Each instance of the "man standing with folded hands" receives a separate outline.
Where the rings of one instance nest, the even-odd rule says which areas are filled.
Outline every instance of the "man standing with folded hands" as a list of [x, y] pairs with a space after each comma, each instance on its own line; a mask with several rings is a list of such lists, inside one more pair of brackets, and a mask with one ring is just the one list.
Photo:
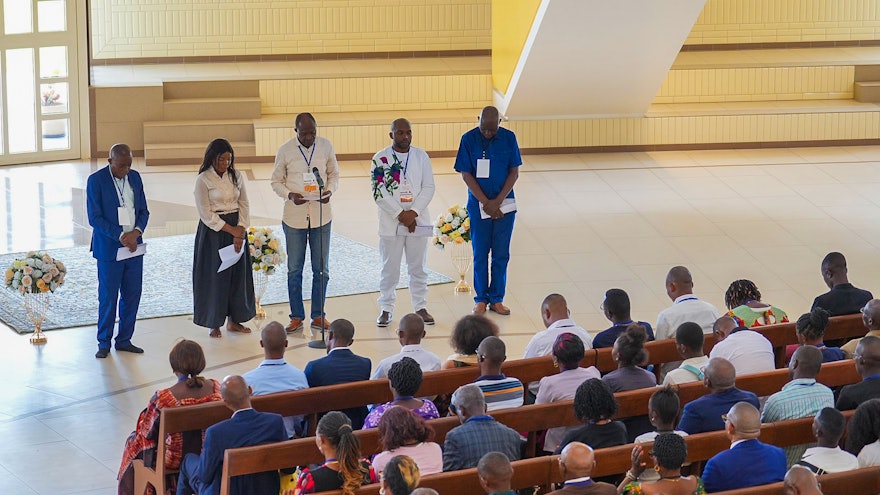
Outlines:
[[412, 132], [410, 123], [406, 119], [400, 118], [392, 122], [389, 136], [394, 143], [375, 154], [372, 160], [371, 179], [372, 193], [378, 208], [379, 238], [379, 248], [382, 265], [378, 303], [381, 311], [376, 321], [378, 327], [387, 327], [392, 320], [402, 256], [405, 252], [413, 309], [414, 313], [420, 316], [426, 325], [434, 325], [434, 318], [427, 312], [427, 276], [426, 267], [427, 237], [419, 231], [425, 229], [430, 236], [432, 222], [427, 208], [434, 195], [435, 187], [430, 159], [424, 150], [411, 146]]

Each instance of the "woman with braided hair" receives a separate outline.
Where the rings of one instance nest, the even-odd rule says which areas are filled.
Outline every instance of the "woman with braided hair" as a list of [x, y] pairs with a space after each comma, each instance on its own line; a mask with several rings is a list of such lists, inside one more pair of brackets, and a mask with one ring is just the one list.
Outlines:
[[636, 444], [632, 451], [632, 466], [618, 487], [618, 494], [639, 495], [652, 495], [656, 494], [673, 495], [702, 495], [706, 493], [702, 480], [695, 476], [682, 476], [681, 467], [687, 456], [687, 446], [685, 440], [680, 436], [674, 433], [662, 433], [656, 437], [649, 455], [653, 462], [653, 467], [660, 479], [654, 481], [636, 481], [646, 468], [646, 464], [642, 462], [643, 449], [641, 444]]
[[364, 422], [363, 429], [376, 428], [382, 416], [386, 410], [394, 406], [399, 406], [410, 410], [426, 420], [439, 418], [439, 413], [434, 403], [427, 399], [418, 399], [414, 397], [422, 382], [423, 376], [421, 368], [417, 361], [409, 357], [405, 357], [390, 366], [388, 373], [389, 385], [394, 398], [391, 402], [379, 405], [373, 408], [367, 416]]
[[752, 281], [745, 279], [741, 279], [732, 282], [725, 293], [725, 303], [729, 311], [727, 315], [732, 317], [736, 322], [738, 326], [749, 328], [788, 322], [787, 314], [780, 308], [761, 302], [761, 293]]
[[831, 362], [845, 359], [844, 352], [838, 347], [826, 347], [824, 340], [825, 330], [829, 322], [830, 312], [818, 307], [813, 309], [810, 313], [806, 313], [800, 316], [796, 322], [796, 328], [798, 344], [786, 347], [786, 353], [787, 361], [790, 359], [797, 347], [805, 345], [811, 345], [816, 347], [822, 352], [823, 362]]
[[338, 411], [332, 411], [323, 416], [318, 423], [315, 439], [318, 448], [325, 457], [325, 462], [319, 467], [313, 470], [307, 468], [303, 470], [296, 483], [294, 495], [320, 492], [341, 489], [345, 495], [353, 494], [356, 489], [365, 484], [377, 482], [376, 474], [369, 462], [362, 458], [360, 443], [352, 430], [350, 418]]

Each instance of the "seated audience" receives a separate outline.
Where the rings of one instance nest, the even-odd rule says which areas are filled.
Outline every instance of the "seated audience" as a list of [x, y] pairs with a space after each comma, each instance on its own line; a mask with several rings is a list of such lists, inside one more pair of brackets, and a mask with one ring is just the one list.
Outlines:
[[414, 396], [421, 385], [423, 378], [422, 370], [417, 362], [409, 357], [405, 357], [399, 361], [392, 364], [388, 373], [389, 385], [394, 398], [391, 402], [379, 405], [373, 408], [364, 420], [363, 429], [374, 428], [378, 426], [380, 419], [386, 410], [395, 406], [408, 409], [426, 420], [438, 418], [439, 414], [437, 409], [431, 400], [414, 398]]
[[391, 365], [399, 361], [404, 357], [409, 357], [418, 362], [423, 372], [440, 370], [441, 360], [437, 355], [423, 348], [420, 341], [426, 336], [424, 320], [418, 314], [410, 313], [402, 318], [399, 323], [397, 333], [399, 341], [402, 347], [400, 352], [384, 359], [378, 364], [371, 379], [387, 378]]
[[822, 495], [817, 478], [811, 471], [800, 466], [793, 466], [786, 474], [784, 478], [784, 488], [786, 495]]
[[653, 469], [658, 476], [656, 480], [650, 481], [637, 481], [647, 465], [642, 461], [643, 447], [639, 444], [635, 445], [632, 452], [632, 466], [618, 487], [618, 493], [634, 495], [653, 494], [676, 495], [704, 495], [706, 491], [700, 478], [693, 476], [682, 476], [681, 468], [687, 457], [687, 445], [682, 437], [673, 433], [662, 433], [656, 437], [652, 449], [649, 454], [653, 461]]
[[880, 337], [870, 336], [862, 339], [856, 347], [853, 360], [857, 371], [862, 378], [861, 382], [843, 386], [839, 392], [835, 406], [840, 411], [855, 409], [863, 402], [875, 398], [880, 398], [880, 380], [877, 379], [880, 374]]
[[578, 387], [573, 401], [574, 413], [577, 420], [583, 422], [585, 426], [577, 427], [567, 433], [554, 453], [558, 454], [567, 445], [572, 442], [580, 442], [588, 445], [594, 449], [617, 446], [627, 444], [627, 434], [625, 425], [621, 422], [612, 419], [618, 410], [618, 404], [608, 385], [600, 379], [593, 378], [585, 381]]
[[482, 391], [475, 384], [468, 384], [457, 389], [452, 396], [450, 409], [458, 418], [462, 424], [454, 428], [447, 433], [444, 444], [443, 461], [443, 471], [451, 471], [476, 467], [480, 458], [487, 453], [495, 451], [504, 453], [511, 461], [521, 459], [524, 439], [514, 430], [496, 421], [486, 414], [486, 406]]
[[433, 442], [434, 430], [424, 419], [411, 411], [401, 407], [392, 407], [385, 412], [380, 420], [378, 427], [379, 443], [382, 451], [374, 456], [372, 465], [381, 472], [387, 462], [394, 456], [403, 455], [411, 457], [417, 464], [422, 475], [434, 474], [442, 471], [442, 449], [438, 444]]
[[830, 291], [815, 298], [812, 305], [811, 309], [822, 308], [828, 311], [831, 316], [837, 316], [858, 313], [861, 308], [874, 297], [871, 292], [854, 287], [849, 281], [846, 260], [843, 254], [836, 252], [830, 252], [823, 260], [821, 266], [822, 277]]
[[[284, 356], [288, 343], [286, 330], [280, 322], [272, 321], [262, 328], [260, 344], [264, 351], [264, 360], [257, 368], [241, 375], [251, 387], [254, 396], [305, 389], [309, 386], [305, 375], [302, 371], [286, 362]], [[302, 436], [302, 416], [290, 416], [284, 418], [285, 427], [288, 433], [288, 437], [292, 438], [297, 435]]]
[[[304, 371], [310, 387], [330, 385], [360, 381], [369, 379], [371, 367], [370, 359], [356, 355], [349, 349], [354, 340], [355, 327], [350, 321], [343, 319], [337, 319], [330, 324], [327, 336], [327, 356], [308, 362]], [[341, 411], [351, 419], [352, 427], [356, 429], [360, 429], [368, 412], [366, 406], [345, 409]]]
[[[206, 431], [203, 451], [200, 456], [189, 452], [181, 462], [177, 490], [177, 495], [217, 495], [220, 491], [224, 454], [227, 449], [237, 448], [283, 441], [288, 439], [282, 417], [274, 413], [257, 412], [251, 406], [250, 398], [251, 392], [250, 388], [241, 376], [232, 375], [226, 377], [221, 384], [221, 395], [226, 406], [233, 411], [231, 418], [211, 426]], [[277, 470], [234, 477], [230, 481], [230, 493], [278, 493], [280, 489], [280, 480]]]
[[787, 351], [791, 348], [791, 354], [786, 355], [789, 360], [796, 347], [808, 345], [816, 347], [821, 351], [823, 358], [823, 362], [831, 362], [845, 359], [844, 351], [837, 347], [826, 347], [824, 340], [825, 330], [828, 324], [829, 318], [829, 312], [821, 308], [815, 308], [809, 313], [807, 313], [798, 318], [796, 325], [798, 344], [794, 346], [788, 346]]
[[[617, 339], [626, 329], [631, 324], [635, 323], [631, 317], [631, 303], [628, 295], [624, 290], [615, 288], [606, 291], [604, 301], [601, 307], [606, 318], [613, 323], [611, 327], [597, 334], [592, 344], [595, 349], [608, 347], [612, 347]], [[654, 340], [654, 335], [652, 327], [649, 323], [642, 321], [636, 322], [645, 327], [647, 332], [648, 340]]]
[[663, 385], [675, 385], [703, 381], [704, 377], [702, 369], [708, 364], [709, 359], [703, 352], [704, 340], [704, 332], [701, 326], [692, 322], [684, 322], [675, 331], [676, 349], [683, 359], [676, 368], [667, 372], [663, 381]]
[[[863, 323], [867, 331], [865, 337], [871, 336], [876, 337], [880, 337], [880, 299], [871, 299], [861, 310]], [[841, 349], [847, 358], [852, 358], [855, 353], [856, 346], [858, 345], [862, 338], [857, 338], [851, 340], [842, 346]]]
[[846, 442], [846, 450], [857, 457], [859, 467], [880, 466], [880, 399], [871, 399], [860, 404], [850, 420]]
[[715, 323], [713, 332], [716, 338], [716, 342], [709, 354], [710, 358], [724, 358], [730, 361], [736, 369], [739, 376], [775, 370], [775, 357], [772, 345], [768, 339], [759, 333], [742, 326], [737, 327], [735, 320], [728, 316], [722, 316]]
[[524, 354], [524, 358], [538, 357], [551, 354], [553, 345], [558, 336], [563, 333], [570, 333], [578, 336], [583, 343], [584, 348], [589, 349], [592, 345], [592, 337], [586, 330], [579, 326], [571, 319], [566, 299], [561, 294], [549, 294], [543, 301], [541, 307], [541, 315], [545, 329], [538, 332], [533, 336], [527, 345]]
[[787, 314], [777, 307], [761, 302], [761, 293], [751, 280], [741, 279], [731, 283], [725, 294], [725, 303], [729, 311], [727, 315], [733, 318], [736, 322], [736, 326], [750, 328], [788, 322]]
[[450, 345], [455, 352], [443, 363], [442, 369], [472, 366], [478, 366], [478, 358], [476, 352], [478, 346], [486, 337], [499, 335], [499, 330], [496, 324], [483, 315], [466, 315], [457, 321], [450, 337]]
[[[158, 441], [158, 423], [162, 409], [222, 400], [219, 383], [212, 379], [206, 379], [200, 376], [206, 365], [205, 357], [202, 349], [196, 341], [183, 339], [176, 343], [169, 354], [170, 367], [178, 382], [170, 388], [158, 390], [149, 401], [148, 405], [139, 415], [135, 429], [126, 440], [120, 469], [118, 473], [118, 494], [123, 495], [132, 495], [134, 491], [134, 475], [132, 463], [133, 459], [143, 459], [148, 466], [155, 467], [155, 462], [164, 462], [166, 469], [175, 471], [179, 468], [184, 449], [184, 439], [181, 433], [172, 434], [161, 440], [166, 443], [165, 459], [148, 461], [155, 455]], [[168, 485], [174, 488], [176, 481], [176, 474]], [[186, 446], [194, 450], [199, 446]]]
[[481, 376], [474, 382], [483, 392], [488, 412], [500, 409], [523, 406], [524, 401], [524, 388], [522, 382], [514, 377], [507, 377], [501, 372], [501, 368], [506, 358], [506, 347], [503, 341], [495, 336], [488, 336], [479, 345], [477, 351]]
[[[769, 396], [765, 403], [761, 417], [761, 421], [766, 423], [815, 416], [823, 407], [833, 407], [834, 403], [833, 392], [826, 386], [817, 382], [815, 378], [821, 369], [822, 359], [821, 351], [812, 346], [805, 346], [798, 349], [793, 355], [789, 365], [789, 374], [792, 380], [784, 385], [780, 391]], [[800, 459], [808, 444], [790, 446], [785, 448], [788, 466], [792, 465]]]
[[[645, 328], [637, 324], [631, 324], [616, 340], [612, 349], [612, 358], [619, 364], [617, 369], [605, 375], [602, 379], [606, 382], [613, 393], [652, 387], [658, 385], [655, 375], [640, 367], [647, 363], [648, 354], [644, 346], [647, 336]], [[651, 430], [651, 426], [647, 416], [639, 416], [622, 420], [628, 431], [628, 441], [632, 441], [639, 435]]]
[[[648, 408], [649, 412], [649, 418], [654, 430], [640, 435], [634, 439], [634, 443], [639, 444], [653, 442], [657, 436], [664, 433], [673, 433], [682, 436], [687, 436], [686, 432], [674, 429], [676, 420], [680, 411], [680, 400], [675, 390], [670, 386], [665, 386], [653, 393], [649, 400]], [[644, 470], [638, 478], [639, 481], [655, 481], [660, 478], [655, 470]]]
[[294, 495], [342, 489], [344, 494], [349, 495], [362, 485], [377, 482], [377, 476], [371, 464], [362, 457], [360, 442], [353, 430], [350, 418], [340, 411], [332, 411], [323, 416], [317, 424], [316, 442], [325, 459], [325, 463], [314, 469], [304, 467], [297, 481]]
[[818, 475], [829, 473], [843, 472], [860, 468], [858, 461], [854, 455], [840, 448], [839, 444], [846, 426], [845, 416], [839, 411], [831, 407], [825, 407], [815, 417], [812, 429], [817, 442], [817, 446], [808, 448], [797, 465], [805, 467]]
[[722, 416], [734, 405], [740, 402], [747, 402], [757, 409], [761, 406], [755, 393], [741, 390], [735, 387], [736, 371], [733, 365], [724, 358], [712, 358], [704, 370], [705, 375], [704, 384], [710, 393], [688, 403], [684, 406], [678, 428], [690, 434], [722, 430], [725, 426]]
[[761, 421], [758, 409], [749, 403], [741, 402], [730, 408], [727, 414], [725, 430], [731, 442], [731, 448], [721, 452], [708, 460], [703, 471], [703, 480], [707, 492], [713, 492], [738, 489], [782, 481], [786, 471], [785, 454], [781, 448], [760, 442]]
[[700, 326], [705, 334], [710, 334], [714, 323], [720, 315], [716, 307], [708, 302], [701, 300], [693, 294], [694, 281], [690, 272], [685, 266], [676, 266], [669, 270], [666, 279], [666, 293], [673, 302], [671, 306], [658, 313], [655, 335], [657, 340], [673, 338], [678, 327], [684, 323], [689, 322], [695, 323]]
[[[576, 391], [580, 384], [591, 378], [600, 378], [601, 374], [593, 365], [588, 368], [579, 368], [579, 363], [583, 359], [585, 350], [581, 339], [573, 333], [562, 333], [557, 337], [553, 347], [553, 357], [554, 365], [560, 369], [560, 373], [542, 378], [536, 399], [535, 404], [551, 403], [557, 401], [573, 399]], [[565, 433], [576, 427], [557, 427], [548, 429], [545, 436], [543, 449], [548, 452], [555, 452]]]
[[489, 495], [516, 495], [516, 493], [511, 487], [513, 471], [510, 461], [506, 455], [500, 452], [490, 452], [481, 457], [477, 465], [478, 478], [483, 489]]
[[562, 449], [558, 462], [563, 481], [562, 486], [548, 495], [616, 495], [617, 491], [614, 485], [604, 482], [591, 480], [591, 475], [596, 463], [593, 448], [581, 442], [571, 442]]
[[382, 470], [382, 475], [380, 478], [381, 487], [379, 492], [383, 495], [410, 495], [419, 484], [421, 472], [416, 462], [410, 457], [403, 455], [399, 455], [390, 459], [386, 466]]

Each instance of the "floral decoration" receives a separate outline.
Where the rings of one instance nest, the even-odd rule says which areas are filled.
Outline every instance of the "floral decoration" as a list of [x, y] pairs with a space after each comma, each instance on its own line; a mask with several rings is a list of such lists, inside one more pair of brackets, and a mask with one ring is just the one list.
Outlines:
[[279, 251], [280, 247], [280, 241], [273, 233], [272, 229], [267, 227], [248, 227], [248, 234], [249, 250], [252, 262], [253, 271], [261, 271], [269, 275], [273, 274], [276, 270], [276, 266], [284, 261], [284, 254]]
[[46, 252], [31, 251], [26, 254], [24, 258], [14, 260], [12, 264], [5, 272], [5, 286], [22, 294], [29, 293], [37, 293], [54, 292], [63, 284], [67, 271], [66, 267], [60, 260], [56, 260]]
[[461, 244], [471, 242], [470, 221], [467, 209], [458, 205], [452, 205], [446, 212], [439, 215], [434, 225], [433, 231], [432, 244], [439, 249], [444, 249], [447, 243]]
[[371, 173], [371, 182], [374, 199], [379, 199], [384, 197], [383, 188], [389, 195], [393, 195], [394, 191], [398, 189], [401, 181], [401, 175], [403, 169], [397, 156], [392, 153], [393, 163], [389, 164], [389, 160], [386, 156], [382, 156], [379, 161], [372, 159], [373, 167]]

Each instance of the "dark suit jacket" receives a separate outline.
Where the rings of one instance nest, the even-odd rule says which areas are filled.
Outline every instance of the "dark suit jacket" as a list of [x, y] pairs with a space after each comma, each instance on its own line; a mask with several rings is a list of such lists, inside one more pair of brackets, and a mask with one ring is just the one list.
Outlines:
[[876, 398], [880, 398], [880, 379], [866, 379], [858, 383], [847, 385], [842, 388], [836, 401], [836, 408], [842, 411], [856, 409], [862, 402]]
[[617, 495], [617, 488], [613, 485], [609, 483], [593, 481], [594, 482], [586, 486], [566, 485], [559, 489], [551, 492], [547, 495]]
[[749, 487], [782, 481], [786, 472], [786, 458], [784, 452], [781, 448], [765, 444], [756, 439], [744, 441], [732, 448], [721, 452], [707, 461], [702, 477], [706, 491], [710, 493]]
[[686, 404], [682, 411], [682, 416], [677, 428], [690, 434], [723, 430], [725, 425], [721, 415], [725, 415], [734, 404], [744, 401], [748, 402], [760, 410], [760, 404], [756, 395], [749, 391], [743, 391], [735, 387], [721, 392], [708, 394]]
[[[206, 431], [204, 447], [200, 459], [197, 475], [204, 490], [200, 495], [219, 495], [224, 454], [226, 449], [277, 442], [287, 440], [287, 435], [281, 415], [271, 413], [263, 413], [250, 409], [238, 411], [229, 419], [209, 427]], [[263, 473], [234, 477], [231, 482], [230, 493], [239, 495], [252, 494], [277, 494], [280, 490], [280, 482], [277, 470]]]
[[861, 289], [855, 287], [849, 283], [835, 285], [829, 292], [815, 298], [810, 310], [820, 307], [830, 312], [832, 316], [837, 316], [858, 313], [860, 309], [864, 307], [867, 302], [873, 299], [871, 292]]
[[[116, 188], [108, 165], [89, 176], [87, 182], [87, 208], [89, 223], [93, 230], [91, 244], [91, 250], [95, 259], [102, 261], [114, 261], [119, 248], [124, 247], [119, 240], [122, 233], [122, 226], [118, 225], [117, 209], [120, 205]], [[149, 216], [142, 180], [137, 171], [129, 170], [127, 177], [127, 184], [131, 186], [134, 193], [135, 225], [141, 232], [145, 231]], [[138, 244], [143, 241], [139, 237]]]
[[[306, 366], [304, 371], [310, 387], [347, 383], [369, 379], [372, 366], [370, 359], [355, 355], [349, 348], [338, 348], [333, 350], [325, 357], [309, 362]], [[361, 429], [368, 412], [366, 405], [360, 407], [341, 410], [352, 420], [352, 428], [356, 430]]]

